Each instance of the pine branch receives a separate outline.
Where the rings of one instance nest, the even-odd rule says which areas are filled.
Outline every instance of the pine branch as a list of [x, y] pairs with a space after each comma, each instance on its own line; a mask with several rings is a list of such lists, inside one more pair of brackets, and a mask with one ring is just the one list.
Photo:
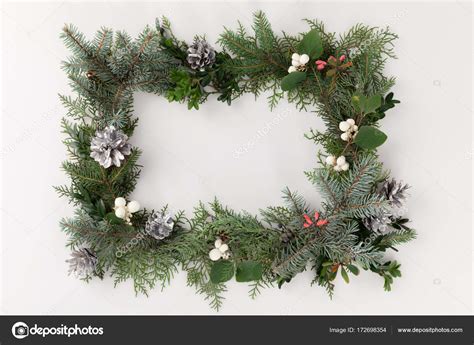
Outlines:
[[115, 76], [110, 70], [105, 62], [100, 59], [97, 55], [92, 52], [90, 43], [86, 41], [84, 35], [78, 32], [77, 28], [72, 25], [66, 25], [63, 29], [62, 37], [67, 47], [72, 50], [75, 54], [84, 59], [91, 62], [97, 66], [100, 70], [105, 71], [108, 77], [118, 83], [118, 80]]
[[135, 67], [138, 63], [147, 46], [156, 35], [157, 34], [151, 30], [146, 36], [140, 46], [138, 51], [132, 59], [132, 61], [120, 83], [118, 87], [112, 102], [112, 111], [116, 111], [117, 106], [124, 91], [127, 86], [128, 80], [131, 74]]

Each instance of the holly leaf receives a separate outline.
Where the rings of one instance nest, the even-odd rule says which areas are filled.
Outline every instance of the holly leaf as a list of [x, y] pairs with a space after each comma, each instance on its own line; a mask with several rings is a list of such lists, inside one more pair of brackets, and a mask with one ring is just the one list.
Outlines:
[[303, 37], [299, 45], [299, 49], [298, 50], [300, 54], [305, 54], [309, 55], [311, 59], [316, 59], [320, 57], [323, 51], [323, 47], [321, 38], [317, 29], [313, 29], [306, 33]]
[[359, 147], [364, 149], [371, 150], [383, 144], [387, 140], [387, 135], [378, 129], [374, 127], [370, 126], [362, 126], [359, 130], [356, 136], [354, 141]]
[[289, 91], [297, 87], [297, 85], [306, 79], [306, 74], [307, 73], [298, 71], [299, 72], [294, 72], [290, 73], [282, 79], [281, 83], [281, 87], [283, 91]]
[[256, 281], [261, 279], [263, 272], [263, 268], [261, 264], [257, 262], [253, 261], [245, 261], [238, 264], [236, 272], [236, 278], [237, 282], [245, 282]]
[[234, 273], [234, 266], [233, 262], [226, 260], [220, 260], [216, 262], [215, 262], [211, 268], [210, 275], [210, 279], [212, 283], [217, 284], [222, 283], [228, 281], [233, 277]]

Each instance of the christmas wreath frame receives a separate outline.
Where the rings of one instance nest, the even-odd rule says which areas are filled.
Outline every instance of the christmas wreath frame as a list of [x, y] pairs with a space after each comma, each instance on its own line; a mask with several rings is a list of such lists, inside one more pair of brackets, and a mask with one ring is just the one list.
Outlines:
[[[387, 28], [381, 29], [358, 24], [339, 37], [327, 31], [320, 21], [306, 20], [310, 31], [295, 36], [275, 34], [266, 16], [260, 12], [254, 15], [253, 36], [240, 23], [237, 32], [226, 28], [218, 41], [224, 50], [217, 52], [199, 35], [190, 46], [175, 37], [167, 19], [157, 20], [155, 27], [146, 27], [135, 41], [124, 32], [101, 28], [93, 41], [89, 41], [72, 25], [65, 26], [61, 35], [73, 55], [62, 64], [77, 97], [59, 95], [68, 115], [61, 121], [69, 159], [61, 165], [71, 180], [71, 184], [54, 188], [77, 207], [74, 217], [62, 219], [60, 226], [69, 238], [67, 245], [71, 248], [70, 271], [87, 281], [96, 275], [101, 278], [108, 272], [117, 284], [131, 278], [136, 293], [146, 293], [158, 283], [164, 288], [179, 269], [187, 271], [187, 284], [195, 287], [216, 310], [221, 307], [227, 282], [235, 276], [237, 281], [250, 283], [250, 296], [254, 297], [265, 287], [287, 283], [297, 274], [307, 269], [314, 271], [313, 283], [324, 287], [332, 297], [337, 273], [348, 283], [350, 273], [357, 276], [360, 267], [383, 277], [385, 290], [390, 290], [393, 278], [401, 276], [399, 263], [384, 259], [385, 251], [415, 238], [415, 231], [407, 226], [408, 219], [404, 217], [408, 186], [391, 179], [378, 160], [376, 149], [388, 138], [378, 127], [387, 110], [399, 103], [389, 91], [396, 81], [383, 75], [386, 59], [394, 58], [393, 41], [398, 37]], [[184, 213], [170, 214], [166, 206], [158, 211], [142, 209], [137, 201], [127, 201], [138, 180], [141, 167], [138, 163], [141, 151], [127, 143], [139, 120], [133, 116], [133, 91], [144, 91], [166, 96], [169, 101], [187, 103], [188, 109], [197, 108], [212, 95], [229, 104], [244, 93], [259, 95], [266, 91], [271, 109], [284, 97], [301, 111], [314, 109], [327, 126], [325, 131], [311, 130], [305, 136], [323, 148], [317, 155], [319, 167], [304, 174], [317, 187], [325, 199], [317, 212], [302, 197], [286, 188], [284, 192], [285, 205], [262, 209], [259, 217], [229, 209], [216, 200], [208, 205], [199, 202], [192, 217], [188, 219]]]

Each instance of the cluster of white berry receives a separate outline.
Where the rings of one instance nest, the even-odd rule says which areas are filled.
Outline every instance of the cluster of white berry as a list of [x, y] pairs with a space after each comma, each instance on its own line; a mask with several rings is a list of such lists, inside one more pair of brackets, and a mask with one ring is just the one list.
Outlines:
[[354, 120], [350, 118], [345, 121], [340, 122], [339, 125], [339, 129], [343, 132], [340, 137], [344, 141], [348, 141], [353, 138], [357, 134], [358, 130], [358, 126], [356, 125]]
[[295, 52], [292, 56], [292, 66], [289, 67], [288, 72], [289, 73], [295, 72], [298, 71], [303, 71], [307, 68], [306, 67], [305, 65], [309, 62], [310, 58], [307, 54], [304, 54], [300, 55], [296, 53]]
[[331, 165], [335, 171], [347, 171], [349, 168], [349, 164], [346, 160], [345, 156], [341, 156], [337, 158], [334, 156], [331, 155], [326, 158], [326, 164]]
[[214, 244], [215, 249], [213, 249], [209, 252], [209, 256], [212, 261], [216, 261], [222, 258], [223, 259], [227, 259], [230, 257], [230, 253], [228, 245], [224, 243], [223, 242], [220, 238], [217, 238]]
[[140, 204], [136, 201], [130, 201], [127, 205], [126, 199], [122, 197], [118, 197], [117, 199], [116, 197], [114, 204], [115, 204], [114, 211], [115, 209], [115, 214], [117, 217], [125, 220], [127, 224], [131, 224], [132, 213], [133, 213], [137, 212], [140, 208]]

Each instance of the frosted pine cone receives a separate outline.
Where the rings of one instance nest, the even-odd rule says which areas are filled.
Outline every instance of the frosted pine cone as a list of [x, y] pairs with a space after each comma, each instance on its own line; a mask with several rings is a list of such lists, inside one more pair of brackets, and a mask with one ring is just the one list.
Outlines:
[[377, 189], [378, 194], [388, 201], [388, 208], [380, 216], [366, 218], [362, 220], [366, 228], [376, 232], [385, 233], [390, 230], [390, 224], [395, 220], [403, 216], [406, 211], [406, 200], [408, 196], [407, 191], [409, 187], [408, 185], [397, 181], [392, 178], [391, 180], [387, 180], [380, 184]]
[[295, 236], [295, 234], [293, 230], [284, 226], [280, 224], [279, 223], [278, 228], [280, 232], [280, 240], [284, 243], [289, 243]]
[[174, 222], [170, 214], [157, 213], [150, 215], [145, 227], [145, 231], [150, 235], [156, 239], [161, 240], [169, 236], [172, 231], [174, 226]]
[[84, 278], [90, 275], [95, 271], [98, 259], [94, 253], [90, 249], [84, 248], [80, 248], [82, 249], [74, 250], [71, 254], [71, 259], [66, 260], [70, 265], [68, 273], [69, 274], [73, 273], [76, 277]]
[[109, 126], [101, 131], [97, 131], [95, 136], [91, 141], [91, 152], [90, 156], [102, 166], [107, 169], [112, 165], [120, 167], [121, 161], [125, 159], [125, 156], [131, 154], [131, 145], [127, 142], [128, 136], [121, 131], [114, 128], [114, 126]]
[[375, 217], [364, 218], [362, 221], [365, 227], [370, 230], [384, 234], [388, 232], [389, 232], [389, 226], [392, 221], [388, 215], [389, 214], [382, 214], [382, 215]]
[[192, 45], [187, 49], [187, 61], [192, 69], [197, 69], [201, 70], [205, 67], [210, 66], [215, 62], [215, 56], [216, 58], [215, 50], [204, 40], [196, 39]]

